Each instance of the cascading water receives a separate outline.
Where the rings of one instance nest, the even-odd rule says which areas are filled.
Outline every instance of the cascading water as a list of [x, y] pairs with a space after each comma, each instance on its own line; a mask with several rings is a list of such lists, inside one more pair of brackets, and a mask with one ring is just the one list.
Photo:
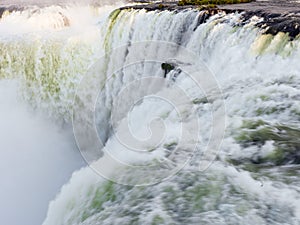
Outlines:
[[[0, 147], [2, 155], [1, 167], [0, 210], [1, 224], [20, 225], [41, 224], [46, 216], [49, 201], [54, 198], [63, 184], [67, 182], [73, 171], [85, 165], [84, 161], [77, 149], [70, 125], [63, 122], [67, 116], [63, 105], [67, 106], [68, 102], [59, 102], [60, 97], [71, 94], [66, 91], [72, 89], [72, 82], [77, 80], [92, 59], [93, 52], [99, 36], [98, 30], [92, 27], [100, 20], [96, 20], [98, 13], [97, 9], [77, 6], [71, 8], [55, 6], [45, 8], [33, 7], [21, 12], [4, 13], [0, 21], [0, 49], [0, 85], [1, 93], [0, 106], [1, 142]], [[55, 77], [60, 77], [60, 86], [64, 83], [62, 78], [69, 82], [70, 86], [66, 84], [58, 96], [59, 87]], [[67, 16], [69, 24], [65, 23]]]
[[[55, 118], [69, 124], [75, 94], [82, 77], [94, 63], [100, 60], [99, 69], [100, 73], [85, 86], [81, 84], [81, 92], [88, 97], [91, 89], [104, 86], [104, 90], [99, 97], [96, 112], [96, 124], [105, 145], [117, 157], [127, 162], [154, 161], [170, 154], [177, 147], [182, 149], [174, 158], [178, 160], [192, 152], [191, 146], [196, 144], [192, 137], [179, 144], [180, 135], [177, 131], [181, 124], [194, 124], [194, 117], [200, 122], [199, 130], [189, 129], [190, 135], [199, 132], [201, 140], [198, 150], [203, 151], [202, 147], [209, 141], [212, 119], [211, 110], [219, 110], [222, 100], [225, 104], [226, 130], [221, 148], [215, 161], [206, 171], [199, 171], [202, 157], [199, 152], [180, 172], [169, 179], [156, 185], [136, 187], [120, 185], [101, 178], [88, 167], [75, 172], [69, 182], [50, 205], [44, 225], [82, 224], [226, 224], [300, 224], [299, 186], [299, 145], [300, 94], [299, 72], [300, 66], [297, 62], [300, 52], [299, 39], [290, 40], [286, 34], [264, 35], [254, 26], [261, 18], [253, 17], [245, 24], [241, 24], [242, 14], [217, 14], [204, 23], [199, 25], [199, 11], [189, 10], [179, 12], [132, 10], [119, 10], [115, 6], [102, 8], [48, 7], [34, 11], [26, 10], [20, 13], [12, 13], [1, 19], [0, 26], [8, 30], [1, 40], [0, 76], [4, 79], [18, 79], [22, 84], [22, 93], [26, 101], [35, 107], [46, 110]], [[170, 71], [165, 78], [169, 83], [163, 84], [157, 89], [157, 93], [173, 93], [175, 84], [181, 87], [191, 99], [191, 104], [183, 104], [179, 111], [185, 118], [179, 118], [174, 108], [158, 99], [145, 99], [131, 109], [131, 114], [121, 113], [116, 128], [108, 122], [122, 89], [144, 76], [163, 77], [164, 73], [160, 63], [150, 63], [146, 61], [115, 72], [137, 55], [143, 60], [150, 55], [175, 60], [179, 69], [189, 64], [179, 57], [179, 50], [153, 48], [150, 43], [156, 41], [174, 43], [187, 49], [197, 55], [197, 60], [205, 63], [215, 77], [222, 92], [223, 100], [208, 92], [209, 97], [205, 98], [204, 93], [196, 87], [189, 77], [175, 70]], [[134, 153], [127, 153], [114, 134], [122, 134], [122, 121], [130, 120], [133, 133], [143, 139], [148, 136], [147, 124], [153, 117], [164, 121], [166, 137], [159, 145], [150, 142], [145, 146], [151, 153], [148, 159], [139, 157]], [[24, 30], [11, 30], [7, 28], [11, 23], [24, 24]], [[49, 13], [53, 16], [53, 22], [41, 22], [42, 16]], [[147, 44], [138, 53], [133, 46], [146, 40]], [[132, 178], [126, 172], [113, 168], [126, 179]], [[126, 96], [134, 95], [140, 89], [130, 89]], [[123, 45], [117, 56], [108, 54]], [[81, 121], [86, 121], [87, 114], [79, 114]], [[133, 105], [124, 98], [124, 105]], [[136, 172], [135, 177], [147, 175]], [[101, 157], [97, 163], [105, 163]]]

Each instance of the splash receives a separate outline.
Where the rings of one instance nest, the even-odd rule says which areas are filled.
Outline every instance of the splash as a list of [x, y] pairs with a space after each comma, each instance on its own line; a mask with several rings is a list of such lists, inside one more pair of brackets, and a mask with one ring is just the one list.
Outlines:
[[[110, 182], [99, 177], [88, 167], [74, 173], [69, 183], [65, 185], [55, 200], [50, 203], [45, 225], [64, 224], [195, 224], [203, 223], [214, 224], [242, 223], [247, 224], [297, 224], [300, 219], [298, 167], [297, 162], [288, 160], [294, 157], [294, 149], [299, 149], [299, 144], [295, 137], [299, 132], [299, 53], [299, 40], [290, 41], [285, 34], [280, 33], [276, 36], [262, 35], [254, 25], [256, 20], [252, 19], [245, 26], [238, 26], [241, 14], [225, 14], [221, 13], [211, 17], [206, 23], [198, 25], [199, 12], [195, 10], [176, 12], [147, 12], [143, 10], [130, 10], [114, 11], [116, 7], [99, 8], [99, 13], [84, 22], [84, 25], [71, 16], [74, 9], [65, 9], [64, 13], [70, 21], [70, 26], [38, 26], [37, 31], [32, 30], [30, 40], [26, 40], [26, 46], [21, 42], [22, 32], [17, 31], [13, 36], [9, 31], [2, 41], [6, 44], [0, 47], [5, 50], [0, 61], [2, 77], [22, 77], [23, 95], [32, 105], [44, 109], [55, 117], [69, 122], [72, 111], [72, 100], [82, 77], [96, 61], [112, 50], [124, 45], [125, 51], [120, 51], [117, 57], [109, 55], [99, 64], [100, 77], [84, 86], [85, 96], [89, 96], [91, 88], [104, 87], [103, 95], [99, 97], [96, 119], [100, 136], [115, 155], [129, 163], [144, 161], [129, 154], [122, 154], [123, 148], [114, 134], [122, 131], [120, 127], [127, 116], [121, 113], [117, 126], [108, 123], [118, 93], [131, 82], [149, 73], [154, 77], [161, 77], [165, 75], [160, 65], [150, 64], [143, 61], [131, 69], [115, 73], [118, 65], [123, 65], [138, 54], [145, 58], [152, 54], [160, 56], [165, 54], [167, 48], [142, 48], [139, 52], [131, 51], [133, 44], [144, 41], [161, 41], [174, 43], [190, 50], [205, 64], [215, 76], [223, 92], [224, 99], [217, 98], [213, 89], [206, 97], [195, 86], [188, 77], [180, 74], [178, 70], [172, 70], [167, 74], [166, 79], [183, 88], [190, 96], [194, 111], [186, 114], [185, 120], [179, 119], [169, 105], [156, 101], [146, 100], [134, 105], [130, 115], [134, 133], [142, 139], [148, 136], [147, 123], [154, 116], [172, 126], [166, 129], [168, 138], [158, 145], [150, 145], [148, 149], [152, 154], [151, 161], [171, 153], [178, 144], [178, 134], [174, 131], [181, 122], [188, 122], [190, 117], [199, 119], [202, 130], [196, 131], [191, 129], [191, 133], [198, 132], [202, 139], [195, 157], [181, 172], [167, 181], [154, 186], [138, 187], [124, 186]], [[199, 172], [198, 168], [201, 163], [204, 144], [209, 140], [212, 120], [211, 113], [212, 109], [217, 110], [223, 100], [225, 101], [227, 126], [222, 147], [215, 163], [206, 172]], [[185, 61], [177, 60], [178, 52], [174, 51], [173, 59], [178, 63], [178, 69], [186, 67]], [[172, 92], [172, 84], [161, 87], [158, 92]], [[192, 150], [188, 144], [193, 144], [193, 140], [186, 139], [187, 143], [183, 152], [187, 154]], [[1, 22], [10, 21], [7, 19], [20, 16], [10, 14]], [[128, 177], [126, 171], [119, 171], [114, 168], [117, 173]], [[21, 65], [16, 56], [21, 56], [25, 64]], [[189, 105], [183, 105], [182, 112], [190, 109]], [[61, 21], [61, 17], [54, 13], [55, 21]], [[179, 154], [173, 157], [179, 161], [183, 155]], [[79, 118], [85, 121], [87, 116], [83, 114]], [[145, 174], [137, 172], [136, 178]], [[110, 74], [112, 78], [104, 84]], [[83, 108], [87, 102], [80, 102]], [[93, 14], [88, 8], [87, 15]], [[132, 88], [132, 94], [138, 91]], [[123, 104], [131, 105], [130, 101]]]

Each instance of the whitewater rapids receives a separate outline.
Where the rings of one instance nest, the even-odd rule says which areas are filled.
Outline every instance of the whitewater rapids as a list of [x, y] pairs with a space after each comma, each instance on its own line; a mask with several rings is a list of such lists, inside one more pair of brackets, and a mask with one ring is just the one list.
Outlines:
[[[129, 117], [134, 134], [142, 139], [148, 136], [147, 124], [153, 116], [165, 122], [166, 137], [159, 145], [148, 143], [152, 153], [146, 160], [151, 161], [165, 157], [178, 145], [180, 135], [177, 131], [181, 124], [193, 124], [195, 118], [199, 121], [202, 129], [189, 131], [191, 135], [199, 132], [201, 143], [198, 148], [199, 152], [187, 166], [177, 174], [166, 181], [155, 185], [138, 187], [125, 186], [104, 180], [88, 166], [76, 172], [50, 205], [43, 225], [151, 224], [300, 224], [299, 164], [297, 152], [299, 148], [300, 92], [300, 42], [298, 38], [290, 40], [287, 34], [265, 35], [254, 25], [262, 20], [254, 16], [245, 24], [241, 24], [242, 14], [217, 14], [204, 23], [199, 25], [200, 11], [188, 10], [178, 12], [133, 10], [118, 10], [119, 5], [105, 7], [53, 6], [42, 8], [33, 8], [20, 12], [6, 13], [0, 20], [1, 37], [0, 78], [4, 80], [16, 79], [20, 84], [19, 92], [26, 103], [64, 124], [70, 124], [75, 93], [81, 80], [92, 65], [112, 50], [123, 46], [127, 49], [116, 57], [108, 56], [99, 73], [102, 80], [117, 69], [115, 65], [125, 63], [137, 55], [142, 58], [155, 53], [158, 58], [171, 55], [175, 60], [179, 52], [165, 53], [161, 50], [153, 51], [150, 46], [131, 52], [134, 43], [157, 41], [172, 43], [182, 46], [197, 55], [215, 77], [223, 94], [221, 99], [215, 96], [205, 101], [202, 91], [197, 89], [188, 77], [174, 70], [168, 73], [166, 78], [172, 84], [163, 86], [156, 92], [165, 93], [174, 91], [172, 82], [184, 89], [191, 99], [192, 104], [183, 104], [180, 113], [188, 112], [183, 119], [178, 117], [173, 108], [157, 99], [146, 99], [132, 108], [130, 115], [124, 113], [115, 132], [122, 134], [121, 124]], [[139, 162], [145, 160], [133, 154], [124, 154], [124, 148], [113, 134], [112, 125], [107, 122], [119, 92], [131, 82], [149, 74], [155, 77], [164, 77], [164, 72], [159, 65], [143, 63], [120, 72], [111, 77], [97, 108], [97, 128], [106, 145], [116, 156], [127, 162]], [[226, 109], [226, 129], [221, 147], [215, 162], [204, 172], [198, 171], [203, 145], [209, 141], [212, 123], [212, 110], [218, 110], [223, 101]], [[182, 155], [174, 155], [179, 161], [183, 155], [191, 152], [190, 145], [194, 145], [195, 139], [185, 139]], [[126, 180], [129, 175], [114, 168]], [[86, 86], [87, 96], [92, 86]], [[130, 95], [141, 90], [132, 89]], [[86, 115], [80, 115], [83, 122]]]

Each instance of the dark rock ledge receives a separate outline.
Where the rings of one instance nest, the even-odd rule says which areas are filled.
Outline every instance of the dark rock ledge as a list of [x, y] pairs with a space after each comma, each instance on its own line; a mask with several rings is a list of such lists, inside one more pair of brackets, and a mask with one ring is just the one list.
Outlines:
[[0, 19], [5, 11], [11, 12], [16, 11], [20, 11], [24, 10], [24, 7], [10, 6], [0, 6]]
[[[258, 0], [253, 2], [249, 3], [229, 5], [223, 5], [219, 6], [215, 9], [207, 9], [205, 13], [199, 18], [199, 24], [203, 23], [211, 16], [221, 11], [228, 13], [244, 12], [243, 17], [243, 23], [246, 23], [251, 17], [255, 16], [263, 18], [263, 22], [256, 24], [257, 27], [261, 28], [265, 34], [270, 34], [275, 35], [280, 32], [288, 33], [291, 39], [296, 38], [300, 33], [300, 4], [293, 1], [285, 0], [273, 0], [269, 1], [263, 0]], [[149, 3], [133, 5], [133, 6], [122, 7], [121, 10], [128, 9], [144, 9], [148, 11], [152, 11], [157, 10], [163, 11], [165, 10], [178, 12], [183, 10], [194, 9], [199, 9], [199, 6], [193, 6], [189, 5], [183, 6], [178, 6], [177, 2], [156, 2], [154, 3]]]
[[[250, 3], [227, 5], [220, 5], [215, 8], [206, 10], [199, 19], [199, 24], [203, 23], [211, 16], [221, 11], [228, 13], [240, 12], [244, 12], [242, 23], [246, 23], [251, 17], [256, 16], [263, 18], [263, 22], [257, 24], [256, 26], [262, 28], [263, 33], [275, 35], [280, 32], [288, 33], [292, 40], [293, 39], [300, 35], [300, 3], [298, 3], [294, 0], [257, 0]], [[144, 9], [148, 11], [161, 10], [159, 11], [167, 10], [177, 12], [184, 10], [195, 9], [199, 10], [199, 6], [192, 6], [188, 5], [184, 6], [178, 6], [178, 2], [172, 1], [154, 2], [142, 3], [143, 0], [139, 0], [136, 5], [122, 7], [121, 10], [128, 9]], [[36, 5], [36, 1], [32, 0], [33, 3], [28, 2], [20, 4], [12, 4], [14, 1], [8, 3], [4, 2], [0, 3], [0, 19], [5, 11], [21, 11], [33, 5], [40, 7], [44, 7], [48, 4]], [[58, 0], [55, 4], [64, 5], [67, 0]]]

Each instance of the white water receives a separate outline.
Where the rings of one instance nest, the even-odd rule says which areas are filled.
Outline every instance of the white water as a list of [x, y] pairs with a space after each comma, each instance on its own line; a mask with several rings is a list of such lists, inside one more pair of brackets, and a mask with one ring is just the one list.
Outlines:
[[[240, 14], [222, 15], [213, 16], [206, 24], [196, 27], [199, 12], [191, 11], [176, 13], [168, 12], [122, 11], [115, 20], [107, 17], [114, 7], [96, 9], [66, 8], [51, 7], [26, 19], [21, 15], [8, 15], [0, 24], [5, 30], [2, 48], [7, 48], [1, 63], [6, 62], [5, 72], [1, 71], [1, 77], [11, 77], [23, 75], [26, 79], [22, 81], [24, 98], [34, 106], [46, 110], [56, 118], [70, 121], [70, 105], [73, 99], [76, 85], [89, 66], [106, 51], [126, 45], [128, 52], [125, 59], [121, 51], [117, 58], [110, 57], [107, 62], [107, 73], [102, 75], [100, 81], [124, 63], [137, 55], [144, 57], [155, 53], [158, 59], [165, 55], [166, 61], [171, 53], [175, 59], [177, 52], [164, 53], [165, 49], [142, 48], [139, 52], [133, 51], [127, 44], [136, 42], [154, 40], [172, 42], [186, 47], [198, 55], [199, 61], [203, 60], [214, 73], [224, 94], [226, 109], [227, 129], [218, 160], [206, 172], [197, 172], [199, 157], [194, 158], [194, 163], [183, 170], [178, 176], [157, 185], [144, 188], [128, 188], [117, 184], [112, 185], [98, 176], [88, 167], [74, 173], [69, 183], [63, 187], [58, 197], [50, 205], [44, 225], [79, 224], [203, 224], [299, 224], [300, 219], [299, 190], [299, 177], [286, 175], [284, 168], [273, 166], [272, 177], [267, 174], [271, 171], [249, 172], [238, 165], [229, 164], [228, 159], [251, 159], [274, 151], [274, 143], [270, 140], [261, 148], [255, 145], [248, 147], [242, 146], [233, 138], [242, 131], [240, 127], [244, 120], [256, 120], [261, 119], [274, 125], [280, 123], [299, 129], [300, 93], [299, 73], [300, 67], [298, 61], [300, 54], [298, 39], [290, 43], [285, 35], [279, 34], [275, 37], [261, 35], [253, 25], [257, 18], [242, 27], [232, 27], [239, 23]], [[112, 103], [117, 101], [117, 93], [131, 81], [149, 74], [162, 78], [163, 72], [159, 65], [144, 63], [119, 74], [112, 78], [100, 103], [97, 116], [100, 131], [105, 131], [106, 144], [116, 156], [127, 162], [137, 162], [145, 160], [130, 154], [122, 154], [123, 147], [114, 136], [109, 137], [107, 133], [110, 129], [103, 106], [110, 112]], [[169, 126], [166, 130], [167, 138], [157, 146], [153, 142], [146, 148], [155, 149], [147, 160], [151, 161], [167, 154], [167, 150], [164, 146], [178, 140], [179, 135], [177, 130], [182, 122], [168, 104], [149, 100], [135, 106], [130, 114], [134, 134], [142, 139], [148, 136], [145, 122], [154, 117], [160, 117]], [[194, 106], [196, 110], [186, 117], [182, 124], [193, 123], [194, 117], [199, 120], [202, 127], [201, 131], [190, 129], [191, 134], [199, 132], [203, 142], [208, 142], [211, 125], [211, 108], [220, 106], [220, 99], [212, 99], [214, 103], [201, 103]], [[175, 82], [194, 99], [204, 97], [187, 76], [179, 75]], [[56, 9], [71, 20], [71, 28], [61, 25], [61, 17], [57, 17]], [[50, 12], [54, 12], [54, 22], [49, 24], [49, 20], [43, 22], [39, 19]], [[18, 66], [10, 60], [17, 56], [30, 63]], [[191, 151], [188, 146], [194, 143], [194, 139], [185, 139], [186, 155]], [[24, 24], [24, 29], [10, 30], [11, 23]], [[160, 93], [173, 92], [172, 86], [165, 86], [159, 89]], [[190, 111], [191, 106], [187, 104], [181, 108], [182, 112]], [[77, 20], [83, 11], [86, 19]], [[120, 124], [117, 128], [117, 133], [123, 133]], [[296, 174], [298, 170], [295, 164], [291, 166]], [[30, 31], [29, 39], [22, 35]], [[92, 86], [86, 87], [88, 95]], [[134, 89], [129, 93], [133, 94], [138, 91]], [[44, 70], [49, 71], [43, 78]], [[175, 75], [170, 72], [168, 79]], [[35, 52], [32, 60], [32, 55], [27, 52]], [[39, 65], [33, 68], [29, 65]]]
[[[11, 15], [1, 19], [0, 24], [1, 54], [0, 58], [1, 64], [1, 77], [8, 78], [0, 80], [0, 138], [1, 159], [0, 170], [1, 183], [0, 194], [0, 212], [1, 224], [14, 225], [33, 225], [41, 224], [46, 216], [49, 201], [55, 198], [62, 185], [68, 181], [73, 171], [86, 165], [77, 148], [70, 124], [65, 124], [58, 118], [49, 117], [42, 105], [35, 104], [35, 109], [24, 98], [28, 92], [24, 92], [24, 68], [29, 67], [27, 59], [34, 57], [30, 52], [26, 52], [26, 45], [33, 49], [40, 51], [40, 55], [47, 54], [49, 49], [53, 49], [53, 43], [60, 41], [71, 43], [65, 49], [70, 48], [69, 53], [66, 57], [71, 61], [71, 53], [75, 50], [80, 51], [75, 44], [81, 40], [77, 36], [82, 34], [83, 26], [90, 35], [90, 28], [85, 26], [94, 18], [90, 12], [88, 7], [84, 8], [75, 7], [68, 11], [68, 16], [72, 14], [73, 29], [63, 30], [64, 24], [58, 10], [64, 13], [68, 10], [54, 6], [40, 12], [33, 13], [36, 8], [21, 13], [16, 12]], [[94, 37], [83, 37], [84, 41], [79, 44], [89, 43]], [[47, 69], [51, 72], [51, 58], [42, 65], [47, 65]], [[38, 59], [32, 59], [35, 65], [39, 64]], [[45, 46], [44, 53], [39, 47]], [[89, 15], [83, 18], [84, 14]]]

